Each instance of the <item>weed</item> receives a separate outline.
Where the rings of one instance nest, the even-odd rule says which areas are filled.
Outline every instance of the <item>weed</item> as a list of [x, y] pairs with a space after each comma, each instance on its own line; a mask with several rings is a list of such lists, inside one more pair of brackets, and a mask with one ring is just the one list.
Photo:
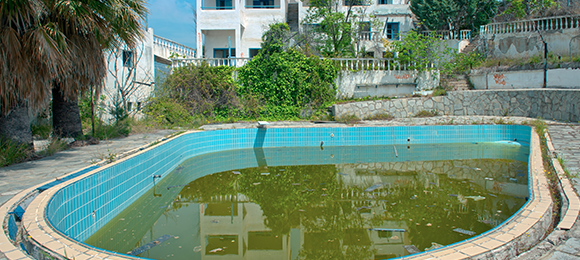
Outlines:
[[347, 115], [336, 119], [337, 122], [339, 122], [351, 125], [356, 123], [360, 122], [360, 118], [359, 118], [355, 115]]
[[568, 178], [568, 179], [573, 180], [571, 179], [577, 178], [579, 177], [579, 173], [573, 173], [575, 174], [570, 173], [570, 172], [565, 166], [565, 162], [563, 158], [559, 157], [557, 157], [557, 159], [563, 169], [565, 174]]
[[417, 113], [416, 113], [414, 117], [430, 117], [437, 116], [439, 115], [439, 111], [435, 110], [429, 110], [431, 111], [426, 110], [422, 110]]
[[502, 116], [509, 116], [510, 115], [509, 111], [510, 110], [506, 108], [502, 113]]
[[0, 167], [2, 167], [13, 164], [21, 162], [27, 159], [31, 155], [30, 148], [28, 144], [20, 143], [14, 141], [8, 138], [0, 137]]
[[114, 153], [109, 150], [108, 149], [108, 154], [105, 158], [109, 164], [110, 163], [111, 163], [115, 161], [117, 156], [117, 153]]
[[46, 148], [38, 153], [38, 155], [42, 157], [54, 155], [56, 153], [60, 151], [66, 150], [69, 146], [66, 142], [58, 138], [51, 138]]
[[446, 89], [445, 89], [441, 87], [437, 87], [433, 92], [433, 94], [431, 94], [435, 97], [436, 96], [443, 96], [447, 95], [447, 93]]
[[365, 120], [391, 120], [395, 117], [387, 113], [382, 113], [380, 114], [376, 114], [372, 116], [366, 117]]
[[47, 139], [49, 138], [52, 131], [52, 126], [49, 124], [43, 124], [39, 125], [31, 125], [32, 135], [40, 139]]

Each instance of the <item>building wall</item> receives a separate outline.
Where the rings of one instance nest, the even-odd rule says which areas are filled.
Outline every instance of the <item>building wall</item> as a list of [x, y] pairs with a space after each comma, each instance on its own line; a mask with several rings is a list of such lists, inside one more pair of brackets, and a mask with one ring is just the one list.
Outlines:
[[[153, 43], [153, 29], [149, 28], [145, 34], [144, 40], [136, 44], [134, 50], [127, 47], [123, 47], [105, 52], [105, 59], [107, 66], [107, 73], [104, 82], [103, 94], [106, 96], [105, 100], [99, 104], [99, 105], [107, 110], [120, 100], [119, 88], [128, 90], [134, 88], [135, 90], [127, 96], [127, 101], [132, 103], [131, 108], [131, 112], [137, 112], [138, 103], [143, 103], [151, 94], [154, 88], [155, 73]], [[123, 65], [123, 50], [132, 52], [133, 69]], [[104, 119], [112, 118], [106, 111], [103, 116]]]
[[[493, 57], [504, 58], [521, 58], [530, 57], [536, 55], [543, 55], [544, 47], [539, 32], [518, 32], [516, 33], [505, 33], [489, 35], [486, 36], [486, 48]], [[580, 54], [580, 31], [577, 27], [570, 29], [563, 29], [551, 31], [542, 31], [541, 34], [547, 43], [548, 51], [554, 53], [554, 55], [576, 55]]]

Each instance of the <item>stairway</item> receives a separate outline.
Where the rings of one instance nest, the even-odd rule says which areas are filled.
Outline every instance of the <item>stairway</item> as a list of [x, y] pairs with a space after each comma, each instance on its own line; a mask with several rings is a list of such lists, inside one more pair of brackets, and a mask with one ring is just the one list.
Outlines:
[[446, 90], [451, 91], [457, 91], [468, 90], [470, 89], [469, 84], [465, 75], [452, 75], [451, 77], [443, 78], [441, 80], [441, 86], [445, 88]]
[[463, 49], [460, 53], [466, 54], [471, 52], [475, 50], [477, 47], [479, 40], [479, 36], [471, 39], [469, 44], [464, 48]]

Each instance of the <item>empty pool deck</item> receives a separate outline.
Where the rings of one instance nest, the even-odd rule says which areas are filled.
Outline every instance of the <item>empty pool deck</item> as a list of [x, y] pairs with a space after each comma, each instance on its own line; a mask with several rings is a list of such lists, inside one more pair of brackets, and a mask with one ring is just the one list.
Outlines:
[[[119, 154], [143, 146], [171, 133], [171, 131], [162, 131], [154, 134], [136, 135], [95, 145], [71, 149], [43, 159], [7, 167], [0, 168], [0, 201], [3, 214], [15, 199], [14, 195], [65, 174], [83, 168], [112, 154]], [[533, 212], [536, 207], [548, 207], [545, 200], [534, 204], [532, 208], [521, 211], [520, 221], [489, 233], [490, 236], [481, 237], [463, 244], [451, 250], [437, 250], [430, 254], [425, 254], [418, 259], [440, 258], [445, 259], [458, 259], [469, 258], [502, 246], [511, 239], [522, 235], [525, 230], [521, 227], [531, 225], [546, 217]], [[456, 124], [471, 124], [476, 121], [487, 123], [495, 122], [497, 117], [480, 117], [456, 117], [408, 118], [389, 121], [369, 121], [360, 124], [370, 126], [423, 125], [445, 124], [452, 122]], [[557, 152], [569, 150], [577, 155], [579, 151], [580, 134], [579, 129], [554, 122], [550, 122], [549, 130]], [[565, 242], [542, 255], [546, 259], [576, 259], [580, 250], [580, 231], [577, 224], [572, 229], [566, 233]], [[274, 122], [272, 127], [331, 127], [344, 126], [343, 124], [320, 122], [322, 123], [300, 122]], [[25, 259], [21, 253], [17, 253], [15, 248], [5, 239], [1, 239], [0, 246], [0, 258], [15, 259]], [[220, 129], [256, 127], [256, 123], [241, 123], [237, 124], [209, 125], [201, 128], [205, 130], [216, 130]], [[574, 163], [578, 164], [578, 158], [564, 156], [568, 169], [575, 169]], [[515, 123], [531, 120], [528, 118], [507, 118]], [[567, 128], [576, 129], [577, 134], [558, 134], [558, 132], [566, 132]], [[109, 258], [101, 253], [96, 258]]]

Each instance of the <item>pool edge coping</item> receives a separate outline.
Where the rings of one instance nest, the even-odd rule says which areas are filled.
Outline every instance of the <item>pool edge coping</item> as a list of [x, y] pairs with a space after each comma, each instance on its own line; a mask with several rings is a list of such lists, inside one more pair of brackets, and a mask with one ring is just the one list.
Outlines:
[[[483, 236], [462, 241], [440, 249], [420, 253], [403, 257], [404, 259], [451, 258], [459, 259], [482, 256], [506, 246], [523, 236], [530, 229], [537, 226], [540, 220], [551, 214], [552, 203], [548, 188], [539, 189], [543, 184], [547, 184], [547, 180], [542, 173], [541, 154], [538, 149], [530, 150], [530, 155], [535, 154], [535, 158], [540, 157], [540, 170], [536, 164], [532, 171], [537, 179], [533, 179], [533, 200], [520, 210], [518, 216], [514, 215], [508, 223], [504, 223], [500, 229], [492, 229]], [[107, 252], [100, 251], [62, 235], [52, 229], [45, 217], [46, 206], [51, 197], [58, 189], [78, 180], [86, 177], [100, 169], [96, 169], [92, 171], [60, 184], [40, 194], [29, 206], [23, 218], [23, 224], [30, 239], [40, 243], [44, 247], [63, 256], [83, 259], [91, 257], [115, 259], [137, 259], [126, 255], [112, 255]], [[114, 165], [155, 147], [148, 144], [145, 149], [141, 147], [128, 151], [133, 153], [108, 165]], [[165, 139], [157, 144], [165, 143], [182, 135], [201, 131], [197, 130], [190, 130]], [[539, 137], [532, 127], [532, 140], [536, 146], [530, 145], [530, 147], [539, 147]], [[20, 199], [20, 195], [35, 189], [38, 185], [20, 193], [8, 201], [16, 203]], [[1, 215], [9, 208], [13, 205], [7, 202], [3, 205]], [[0, 246], [4, 238], [11, 244], [5, 234], [0, 239]], [[521, 232], [510, 232], [516, 226]], [[12, 258], [7, 255], [7, 259], [22, 259], [22, 257]], [[24, 258], [29, 259], [24, 253], [20, 252]], [[545, 213], [538, 216], [538, 210]], [[505, 227], [511, 228], [506, 233]], [[522, 231], [520, 227], [528, 227]], [[29, 214], [32, 210], [36, 214]], [[540, 196], [540, 201], [535, 200]], [[290, 125], [284, 128], [291, 128]], [[301, 128], [305, 126], [295, 126]], [[21, 251], [15, 246], [16, 250]]]

